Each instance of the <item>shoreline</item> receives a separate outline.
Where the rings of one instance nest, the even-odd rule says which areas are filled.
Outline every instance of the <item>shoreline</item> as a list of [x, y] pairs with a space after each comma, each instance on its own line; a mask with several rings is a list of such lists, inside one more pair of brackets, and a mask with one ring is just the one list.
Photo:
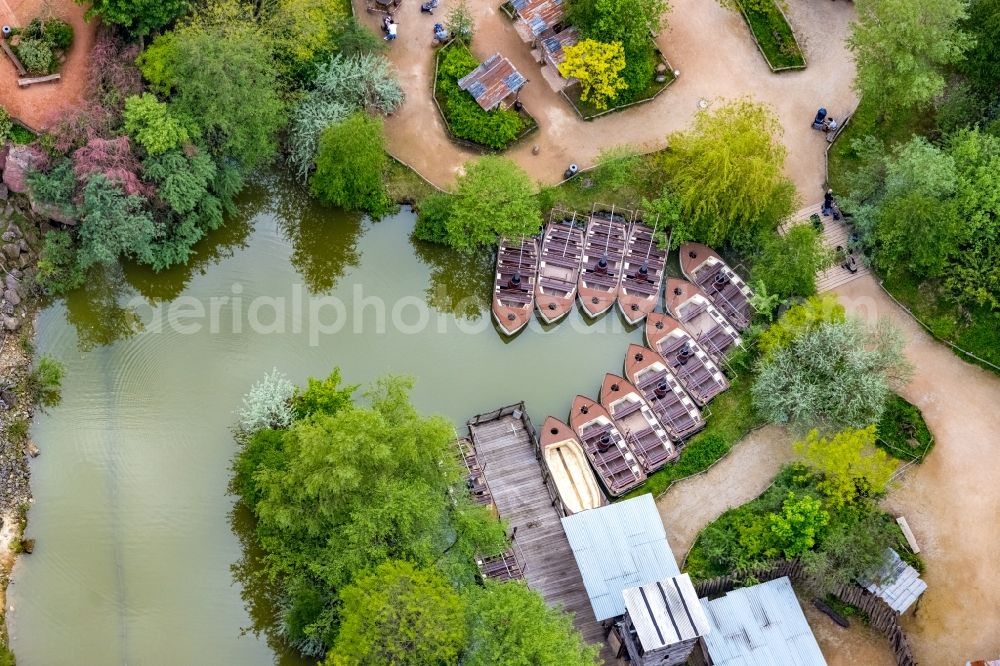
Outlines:
[[0, 502], [0, 655], [10, 647], [6, 618], [8, 609], [6, 594], [18, 556], [24, 549], [23, 538], [27, 523], [27, 512], [33, 502], [30, 485], [30, 458], [38, 455], [39, 450], [28, 434], [37, 408], [25, 395], [24, 384], [36, 357], [33, 344], [36, 316], [41, 304], [27, 285], [33, 280], [43, 227], [31, 212], [26, 197], [10, 192], [0, 211], [0, 229], [3, 235], [0, 245], [0, 397]]

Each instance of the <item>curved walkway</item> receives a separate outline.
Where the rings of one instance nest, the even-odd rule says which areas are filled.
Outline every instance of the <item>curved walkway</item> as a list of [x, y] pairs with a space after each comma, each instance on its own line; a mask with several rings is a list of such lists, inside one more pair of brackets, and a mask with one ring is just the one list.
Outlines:
[[[825, 106], [839, 119], [855, 107], [856, 97], [851, 87], [854, 74], [853, 59], [843, 44], [854, 14], [852, 3], [790, 0], [787, 12], [809, 62], [805, 70], [773, 75], [756, 47], [741, 16], [720, 6], [716, 0], [673, 0], [667, 18], [669, 26], [658, 38], [658, 44], [681, 77], [654, 101], [588, 122], [580, 120], [568, 103], [546, 84], [526, 45], [521, 42], [507, 17], [498, 10], [501, 0], [477, 0], [471, 4], [478, 26], [471, 50], [481, 59], [499, 50], [531, 81], [523, 88], [520, 98], [539, 123], [540, 129], [507, 153], [537, 180], [550, 185], [560, 180], [569, 162], [590, 166], [601, 150], [626, 143], [644, 151], [664, 147], [668, 133], [686, 128], [703, 98], [711, 102], [748, 95], [773, 106], [785, 130], [782, 139], [788, 149], [787, 172], [806, 199], [815, 199], [824, 180], [824, 137], [808, 127], [818, 106]], [[388, 55], [398, 70], [407, 98], [404, 106], [385, 123], [390, 152], [440, 187], [450, 185], [461, 166], [475, 154], [450, 143], [432, 98], [433, 61], [432, 28], [435, 21], [443, 21], [454, 0], [443, 0], [433, 16], [419, 13], [420, 0], [404, 0], [396, 14], [400, 35], [392, 44]], [[380, 14], [366, 14], [363, 1], [354, 0], [358, 18], [377, 31]], [[541, 148], [538, 156], [531, 153], [533, 144]]]

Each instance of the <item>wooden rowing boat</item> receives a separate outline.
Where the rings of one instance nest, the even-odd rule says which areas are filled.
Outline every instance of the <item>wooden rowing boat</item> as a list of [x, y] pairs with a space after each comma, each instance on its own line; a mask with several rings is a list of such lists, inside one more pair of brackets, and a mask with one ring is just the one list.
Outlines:
[[629, 447], [607, 411], [600, 405], [586, 396], [578, 395], [574, 401], [570, 415], [570, 424], [582, 443], [586, 454], [600, 481], [610, 496], [617, 497], [646, 481], [647, 475]]
[[612, 213], [595, 212], [590, 215], [586, 230], [581, 272], [578, 285], [578, 292], [581, 304], [587, 316], [594, 318], [608, 311], [614, 304], [617, 297], [627, 236], [627, 228], [625, 219]]
[[651, 409], [672, 440], [679, 442], [689, 437], [704, 427], [705, 423], [700, 411], [694, 402], [685, 392], [677, 379], [658, 355], [650, 349], [637, 344], [631, 344], [626, 353], [624, 364], [625, 375], [645, 398]]
[[667, 279], [666, 300], [667, 310], [717, 362], [721, 361], [730, 350], [742, 344], [742, 340], [734, 327], [696, 284], [678, 278]]
[[554, 221], [547, 225], [543, 235], [537, 281], [535, 288], [535, 301], [541, 318], [548, 324], [554, 323], [568, 314], [572, 308], [576, 297], [583, 255], [584, 239], [584, 229], [566, 221]]
[[681, 245], [679, 250], [681, 271], [687, 279], [701, 288], [720, 312], [740, 331], [746, 330], [750, 325], [753, 314], [753, 310], [750, 300], [753, 296], [753, 292], [745, 282], [717, 253], [708, 246], [696, 243], [686, 243]]
[[583, 446], [576, 435], [569, 426], [557, 418], [549, 416], [543, 424], [540, 436], [540, 444], [544, 461], [562, 504], [565, 516], [604, 505], [608, 502], [588, 462]]
[[504, 335], [512, 336], [525, 327], [532, 316], [534, 305], [534, 287], [537, 277], [538, 255], [538, 242], [536, 238], [531, 237], [513, 241], [502, 238], [498, 251], [492, 308], [493, 316]]
[[681, 383], [685, 390], [699, 406], [704, 406], [717, 395], [729, 388], [729, 381], [707, 352], [696, 343], [690, 334], [678, 321], [666, 314], [654, 313], [647, 318], [645, 329], [645, 338], [647, 346], [656, 352]]
[[635, 386], [622, 377], [608, 372], [603, 382], [600, 395], [600, 402], [607, 410], [645, 471], [649, 474], [661, 468], [677, 456], [677, 452], [666, 431], [651, 410], [647, 402]]
[[619, 288], [617, 301], [619, 308], [627, 322], [632, 325], [636, 324], [654, 310], [665, 273], [666, 250], [662, 250], [657, 246], [653, 229], [637, 221], [630, 230], [624, 258], [621, 282]]

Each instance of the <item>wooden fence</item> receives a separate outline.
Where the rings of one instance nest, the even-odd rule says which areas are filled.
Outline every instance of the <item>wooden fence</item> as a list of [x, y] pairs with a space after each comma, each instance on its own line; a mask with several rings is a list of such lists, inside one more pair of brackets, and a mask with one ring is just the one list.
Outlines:
[[[887, 637], [899, 666], [916, 666], [917, 662], [914, 657], [905, 632], [899, 622], [899, 614], [884, 601], [858, 585], [842, 586], [833, 594], [843, 602], [854, 605], [868, 616], [870, 625]], [[744, 585], [747, 579], [754, 579], [761, 582], [765, 582], [785, 576], [796, 582], [802, 582], [808, 579], [799, 561], [783, 561], [769, 568], [754, 570], [739, 576], [728, 575], [698, 582], [695, 587], [699, 597], [723, 594]]]

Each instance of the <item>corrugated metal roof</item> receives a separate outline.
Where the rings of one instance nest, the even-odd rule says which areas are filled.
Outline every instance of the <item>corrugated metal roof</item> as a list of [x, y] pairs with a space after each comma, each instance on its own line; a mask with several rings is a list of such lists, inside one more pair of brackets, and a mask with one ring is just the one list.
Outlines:
[[704, 635], [711, 629], [688, 573], [662, 581], [624, 590], [623, 595], [626, 609], [644, 651], [651, 651]]
[[556, 68], [565, 59], [564, 50], [565, 47], [577, 44], [579, 40], [579, 32], [574, 28], [567, 28], [560, 32], [546, 37], [540, 40], [541, 47], [547, 60]]
[[511, 0], [518, 15], [530, 28], [533, 34], [537, 37], [563, 20], [565, 16], [562, 0]]
[[680, 574], [667, 540], [663, 525], [651, 494], [645, 495], [568, 516], [562, 519], [562, 524], [572, 549], [597, 620], [602, 620], [622, 615], [625, 611], [624, 590], [671, 578]]
[[713, 664], [720, 666], [826, 666], [826, 662], [804, 615], [788, 578], [784, 577], [764, 583], [732, 591], [715, 600], [701, 599], [711, 630], [703, 637]]
[[514, 93], [526, 83], [526, 79], [520, 74], [509, 60], [498, 53], [491, 56], [472, 71], [458, 81], [458, 88], [469, 91], [484, 110], [491, 110], [498, 106], [507, 96]]
[[903, 613], [918, 599], [927, 588], [927, 584], [919, 577], [919, 573], [911, 566], [905, 563], [900, 557], [897, 552], [891, 549], [886, 549], [884, 564], [877, 574], [865, 586], [868, 591], [883, 599], [896, 612]]

